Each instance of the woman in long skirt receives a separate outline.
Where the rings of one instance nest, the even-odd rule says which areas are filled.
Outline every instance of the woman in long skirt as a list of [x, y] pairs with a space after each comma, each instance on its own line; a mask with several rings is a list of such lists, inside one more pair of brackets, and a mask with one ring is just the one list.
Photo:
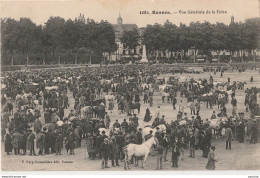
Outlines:
[[208, 155], [208, 161], [206, 167], [206, 169], [211, 170], [215, 170], [215, 163], [217, 160], [215, 158], [215, 153], [214, 155], [215, 148], [213, 145], [210, 149], [210, 151]]
[[149, 122], [151, 120], [151, 116], [149, 108], [148, 109], [147, 107], [146, 112], [144, 119], [145, 122]]

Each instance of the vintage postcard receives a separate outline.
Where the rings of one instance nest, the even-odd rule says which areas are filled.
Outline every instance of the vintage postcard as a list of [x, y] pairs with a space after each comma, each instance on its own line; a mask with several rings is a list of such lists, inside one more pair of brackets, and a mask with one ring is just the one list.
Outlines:
[[1, 171], [169, 171], [193, 171], [260, 170], [260, 165], [260, 33], [259, 0], [90, 0], [62, 1], [51, 0], [47, 1], [0, 1], [1, 29]]

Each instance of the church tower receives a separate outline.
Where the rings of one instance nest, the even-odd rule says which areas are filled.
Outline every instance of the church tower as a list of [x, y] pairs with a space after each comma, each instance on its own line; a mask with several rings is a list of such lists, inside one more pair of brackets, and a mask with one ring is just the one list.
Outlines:
[[119, 13], [119, 17], [117, 19], [117, 23], [118, 25], [122, 25], [123, 21], [121, 17], [120, 12]]
[[234, 16], [232, 14], [231, 19], [231, 23], [234, 23]]

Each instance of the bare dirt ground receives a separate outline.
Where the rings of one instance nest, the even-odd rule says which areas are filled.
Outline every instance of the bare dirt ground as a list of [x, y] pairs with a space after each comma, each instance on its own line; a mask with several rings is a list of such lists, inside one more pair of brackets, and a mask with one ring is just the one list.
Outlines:
[[[62, 156], [56, 156], [55, 154], [40, 156], [19, 156], [11, 155], [7, 156], [4, 152], [4, 143], [1, 144], [2, 159], [2, 170], [5, 171], [101, 171], [101, 160], [89, 160], [86, 151], [85, 139], [82, 142], [82, 147], [75, 150], [75, 155], [68, 155], [65, 149], [62, 150]], [[260, 170], [260, 143], [254, 144], [249, 144], [246, 140], [243, 144], [233, 140], [231, 150], [225, 150], [225, 141], [223, 139], [216, 140], [213, 138], [212, 143], [216, 148], [215, 154], [218, 161], [216, 164], [216, 170]], [[202, 151], [197, 149], [195, 153], [196, 157], [191, 159], [189, 156], [189, 150], [185, 150], [184, 160], [179, 160], [179, 168], [172, 168], [170, 163], [171, 153], [169, 152], [167, 156], [169, 161], [163, 163], [163, 170], [177, 171], [178, 170], [205, 170], [207, 159], [201, 157]], [[146, 125], [151, 125], [153, 119], [148, 123], [144, 123], [143, 120], [146, 108], [150, 109], [152, 115], [154, 115], [158, 104], [162, 108], [160, 109], [161, 115], [165, 115], [165, 119], [168, 123], [172, 120], [176, 120], [176, 117], [178, 110], [173, 110], [171, 104], [167, 103], [162, 103], [161, 97], [159, 93], [155, 93], [153, 107], [149, 107], [149, 105], [141, 103], [141, 113], [138, 115], [139, 119], [139, 125], [142, 129]], [[237, 81], [247, 82], [245, 89], [253, 86], [260, 87], [260, 74], [254, 70], [249, 70], [243, 73], [238, 73], [237, 71], [231, 72], [225, 72], [223, 78], [220, 78], [220, 73], [213, 75], [214, 81], [221, 81], [226, 82], [228, 77], [232, 78], [230, 82]], [[238, 90], [236, 93], [236, 98], [238, 101], [238, 112], [245, 112], [244, 99], [244, 90]], [[119, 114], [117, 110], [117, 105], [115, 102], [115, 107], [112, 113], [109, 113], [112, 122], [110, 123], [113, 124], [117, 118], [121, 124], [124, 118], [129, 118], [124, 114]], [[204, 119], [209, 118], [214, 110], [218, 113], [217, 105], [212, 108], [214, 109], [207, 109], [205, 105], [202, 103], [200, 115]], [[154, 170], [156, 167], [156, 156], [149, 156], [147, 162], [147, 170]], [[210, 73], [205, 73], [199, 74], [184, 74], [181, 76], [193, 77], [194, 79], [203, 78], [209, 79]], [[110, 168], [103, 170], [106, 171], [124, 171], [123, 162], [121, 162], [119, 167], [111, 167], [111, 162], [109, 161]], [[67, 115], [74, 105], [74, 101], [71, 93], [69, 93], [70, 108], [65, 111], [65, 116]], [[131, 170], [138, 171], [143, 170], [140, 163], [138, 167], [131, 166]], [[230, 102], [227, 106], [228, 115], [231, 115], [231, 105]], [[191, 117], [189, 108], [185, 107], [185, 112], [187, 112], [189, 118]], [[255, 81], [251, 84], [249, 80], [252, 75]], [[183, 98], [183, 102], [187, 106], [187, 100]], [[178, 93], [178, 102], [181, 100]], [[249, 117], [249, 113], [246, 113], [246, 117]], [[170, 75], [164, 75], [166, 78], [170, 76]], [[43, 113], [41, 118], [43, 121]]]

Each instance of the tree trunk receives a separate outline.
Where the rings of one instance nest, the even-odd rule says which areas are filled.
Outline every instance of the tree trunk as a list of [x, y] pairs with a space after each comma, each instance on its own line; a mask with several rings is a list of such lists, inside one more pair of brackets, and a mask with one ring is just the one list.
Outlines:
[[232, 53], [234, 52], [230, 51], [230, 63], [232, 59]]
[[256, 61], [256, 53], [254, 49], [253, 51], [253, 58], [254, 64]]
[[197, 49], [195, 47], [194, 52], [194, 64], [196, 61], [196, 55]]
[[11, 65], [14, 65], [13, 52], [11, 52]]
[[26, 57], [26, 64], [28, 67], [29, 63], [29, 56], [27, 52]]
[[78, 56], [76, 52], [75, 59], [74, 63], [77, 64], [78, 60], [77, 62], [78, 59]]
[[47, 64], [46, 63], [45, 60], [46, 62], [46, 53], [44, 53], [43, 59], [42, 63], [43, 61], [43, 65]]
[[183, 60], [183, 52], [182, 54], [183, 50], [180, 50], [179, 54], [181, 58], [181, 63]]
[[244, 62], [244, 50], [241, 50], [242, 56], [242, 62]]
[[58, 60], [58, 64], [59, 66], [61, 61], [60, 60], [60, 55], [59, 53]]
[[89, 64], [91, 64], [92, 60], [91, 62], [92, 58], [91, 51], [90, 52], [90, 59]]
[[217, 51], [218, 61], [219, 64], [220, 62], [220, 57], [219, 53], [221, 52]]

